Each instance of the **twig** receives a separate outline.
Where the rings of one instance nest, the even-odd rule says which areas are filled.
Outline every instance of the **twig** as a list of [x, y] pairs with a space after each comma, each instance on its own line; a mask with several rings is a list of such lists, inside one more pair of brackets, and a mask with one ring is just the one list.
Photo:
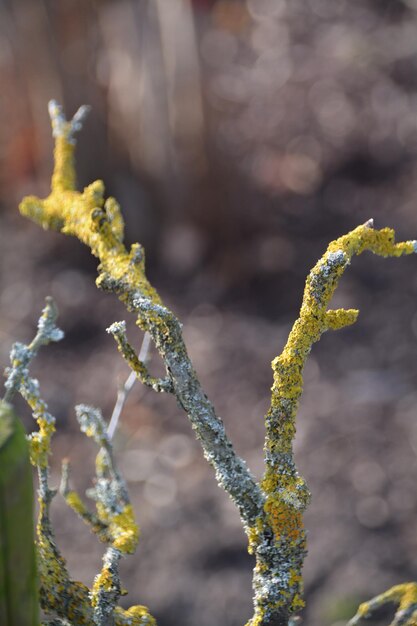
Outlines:
[[[116, 402], [108, 426], [107, 433], [110, 440], [112, 439], [118, 426], [119, 419], [128, 396], [137, 378], [136, 373], [132, 370], [125, 382], [118, 390]], [[149, 355], [151, 338], [148, 332], [145, 332], [142, 342], [138, 359], [146, 365], [149, 361]]]

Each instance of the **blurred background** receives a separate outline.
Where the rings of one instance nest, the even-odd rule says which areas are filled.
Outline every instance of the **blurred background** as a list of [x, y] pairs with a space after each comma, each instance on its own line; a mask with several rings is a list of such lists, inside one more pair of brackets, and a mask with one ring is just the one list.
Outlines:
[[[184, 333], [201, 381], [220, 414], [235, 445], [258, 477], [262, 474], [263, 417], [268, 405], [272, 358], [280, 352], [299, 309], [305, 277], [331, 240], [373, 217], [376, 227], [393, 226], [399, 239], [417, 238], [417, 0], [0, 0], [0, 257], [0, 360], [5, 366], [13, 340], [29, 341], [46, 294], [55, 297], [67, 339], [43, 351], [34, 365], [44, 396], [59, 421], [52, 462], [52, 482], [58, 483], [61, 457], [72, 458], [74, 484], [83, 492], [93, 469], [94, 447], [79, 434], [72, 406], [80, 401], [99, 405], [109, 417], [119, 385], [129, 374], [105, 328], [128, 315], [115, 299], [95, 289], [96, 263], [79, 243], [55, 233], [45, 233], [19, 216], [16, 205], [25, 194], [47, 195], [52, 164], [52, 143], [46, 104], [51, 97], [63, 103], [69, 117], [84, 102], [93, 106], [78, 143], [77, 162], [80, 187], [103, 177], [108, 194], [118, 197], [127, 221], [127, 241], [145, 244], [149, 277], [184, 323]], [[362, 309], [355, 327], [325, 335], [313, 350], [305, 371], [305, 388], [298, 419], [296, 460], [314, 495], [305, 519], [310, 541], [305, 573], [308, 626], [340, 626], [355, 612], [358, 602], [395, 584], [417, 578], [417, 419], [417, 272], [415, 259], [385, 260], [365, 255], [353, 261], [336, 295], [334, 305]], [[250, 617], [252, 563], [236, 511], [217, 485], [186, 420], [172, 399], [135, 387], [130, 395], [115, 444], [142, 530], [138, 552], [123, 564], [124, 583], [130, 592], [123, 604], [148, 604], [161, 626], [240, 626]], [[52, 510], [57, 536], [74, 577], [90, 585], [100, 566], [102, 548], [57, 496]], [[130, 319], [130, 338], [139, 348], [141, 339]], [[151, 368], [161, 368], [155, 356]]]

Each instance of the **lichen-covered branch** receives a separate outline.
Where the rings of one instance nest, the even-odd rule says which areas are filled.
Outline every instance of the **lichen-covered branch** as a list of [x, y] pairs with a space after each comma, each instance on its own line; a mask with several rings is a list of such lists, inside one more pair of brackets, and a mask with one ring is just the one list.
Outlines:
[[387, 591], [360, 605], [356, 615], [348, 622], [348, 626], [355, 626], [363, 620], [371, 617], [376, 610], [388, 604], [393, 604], [397, 605], [396, 613], [390, 626], [416, 626], [417, 622], [417, 583], [404, 583], [391, 588]]
[[[115, 611], [121, 592], [118, 563], [123, 554], [131, 554], [135, 551], [139, 534], [125, 485], [115, 466], [111, 447], [106, 432], [106, 427], [98, 410], [81, 404], [75, 409], [82, 430], [89, 436], [93, 437], [100, 448], [96, 461], [96, 483], [94, 489], [89, 490], [88, 495], [96, 500], [97, 514], [91, 514], [76, 492], [69, 488], [68, 477], [68, 466], [64, 467], [61, 491], [70, 507], [85, 521], [101, 541], [108, 545], [103, 560], [102, 571], [96, 576], [90, 596], [94, 615], [94, 623], [100, 626], [110, 626], [121, 623], [118, 619], [115, 623]], [[144, 607], [140, 607], [146, 620], [141, 619], [140, 624], [152, 624], [153, 620]]]
[[[302, 591], [302, 566], [306, 551], [306, 539], [303, 524], [303, 513], [309, 501], [309, 493], [304, 479], [298, 474], [293, 457], [293, 441], [295, 434], [295, 418], [303, 383], [303, 367], [313, 344], [328, 330], [336, 330], [356, 322], [357, 310], [328, 309], [333, 293], [352, 257], [367, 250], [382, 256], [398, 256], [416, 252], [416, 241], [394, 244], [394, 232], [390, 229], [374, 230], [371, 221], [331, 243], [326, 252], [310, 273], [307, 279], [301, 310], [282, 353], [272, 363], [274, 375], [270, 408], [266, 416], [265, 472], [260, 486], [253, 478], [243, 460], [236, 455], [221, 420], [203, 391], [186, 350], [179, 321], [165, 305], [146, 277], [144, 251], [138, 243], [127, 250], [123, 243], [123, 222], [118, 203], [112, 198], [105, 200], [103, 182], [96, 181], [79, 193], [75, 185], [73, 123], [64, 121], [61, 110], [54, 105], [51, 110], [55, 139], [55, 165], [50, 196], [43, 200], [31, 196], [24, 199], [20, 206], [21, 212], [46, 228], [51, 228], [76, 237], [88, 246], [99, 261], [98, 286], [117, 295], [137, 317], [137, 322], [142, 330], [149, 333], [163, 361], [167, 376], [159, 380], [151, 376], [143, 360], [138, 357], [127, 339], [124, 322], [114, 323], [109, 330], [114, 336], [122, 354], [140, 381], [158, 391], [168, 391], [174, 395], [189, 417], [207, 459], [215, 469], [217, 481], [231, 497], [239, 511], [249, 539], [249, 550], [256, 558], [254, 577], [254, 614], [249, 626], [288, 626], [296, 612], [303, 606]], [[106, 555], [104, 568], [111, 572], [117, 565], [117, 554], [110, 550]], [[88, 516], [80, 506], [79, 514], [91, 525], [97, 520]]]
[[18, 391], [28, 403], [40, 430], [29, 436], [31, 462], [37, 467], [39, 478], [39, 513], [37, 531], [38, 566], [40, 582], [40, 599], [43, 610], [53, 616], [53, 624], [67, 623], [73, 626], [153, 626], [155, 622], [145, 607], [137, 606], [125, 611], [117, 607], [121, 591], [118, 569], [118, 562], [123, 555], [134, 553], [137, 544], [138, 530], [125, 485], [116, 467], [106, 427], [99, 411], [83, 405], [75, 407], [82, 431], [93, 438], [100, 447], [96, 465], [96, 484], [91, 494], [96, 501], [97, 514], [90, 514], [81, 500], [68, 486], [68, 466], [64, 470], [63, 490], [67, 501], [89, 524], [91, 529], [107, 546], [103, 561], [103, 568], [96, 578], [91, 592], [84, 584], [71, 579], [64, 560], [56, 544], [50, 520], [50, 504], [57, 490], [49, 488], [49, 466], [48, 457], [51, 451], [51, 439], [55, 429], [55, 419], [49, 412], [46, 403], [41, 399], [38, 381], [29, 376], [29, 364], [40, 346], [61, 339], [63, 334], [55, 325], [57, 313], [53, 301], [49, 298], [38, 325], [38, 333], [29, 346], [14, 344], [11, 355], [11, 367], [6, 370], [6, 387], [10, 397]]
[[[137, 314], [138, 325], [150, 334], [164, 362], [170, 384], [164, 381], [162, 386], [171, 387], [179, 403], [185, 410], [200, 441], [207, 459], [215, 468], [218, 481], [226, 490], [237, 506], [245, 524], [251, 525], [261, 512], [263, 505], [262, 493], [243, 460], [236, 455], [222, 423], [200, 385], [183, 341], [180, 323], [171, 311], [163, 305], [158, 294], [146, 279], [144, 251], [139, 244], [133, 244], [128, 251], [123, 243], [123, 222], [118, 204], [114, 198], [104, 199], [104, 187], [102, 181], [95, 181], [80, 193], [75, 189], [74, 148], [73, 137], [69, 135], [70, 122], [57, 124], [55, 120], [56, 113], [53, 106], [50, 111], [55, 132], [55, 164], [51, 193], [44, 201], [32, 196], [24, 199], [20, 206], [21, 213], [31, 218], [45, 228], [51, 228], [76, 237], [88, 246], [100, 262], [97, 283], [101, 288], [116, 293], [129, 309]], [[139, 375], [149, 382], [149, 377], [137, 359], [134, 364]]]
[[106, 330], [115, 338], [119, 350], [129, 366], [143, 384], [154, 389], [155, 391], [173, 393], [174, 391], [173, 385], [170, 377], [168, 376], [163, 379], [152, 377], [149, 373], [145, 362], [139, 358], [127, 339], [126, 332], [126, 322], [115, 322]]
[[261, 485], [266, 497], [265, 507], [267, 522], [274, 538], [273, 543], [265, 533], [265, 519], [258, 519], [252, 531], [252, 551], [258, 556], [254, 581], [255, 589], [255, 624], [265, 622], [265, 615], [283, 612], [294, 612], [303, 606], [301, 569], [305, 553], [306, 540], [302, 517], [309, 500], [309, 493], [304, 479], [298, 475], [294, 462], [292, 446], [296, 428], [295, 419], [303, 384], [303, 368], [313, 345], [327, 329], [335, 330], [354, 323], [359, 311], [350, 309], [328, 310], [329, 303], [345, 270], [353, 257], [367, 250], [384, 257], [395, 257], [416, 252], [416, 241], [395, 244], [393, 229], [374, 230], [372, 220], [330, 243], [326, 252], [311, 271], [307, 279], [299, 317], [294, 324], [283, 351], [272, 363], [274, 376], [270, 409], [266, 415], [265, 472]]
[[38, 323], [38, 331], [31, 343], [27, 346], [17, 342], [13, 345], [11, 355], [11, 368], [6, 369], [6, 380], [5, 384], [6, 392], [4, 397], [4, 401], [8, 402], [12, 399], [14, 394], [19, 390], [22, 380], [27, 377], [28, 367], [42, 345], [47, 345], [50, 341], [55, 342], [61, 340], [63, 336], [62, 331], [55, 327], [54, 321], [56, 317], [56, 313], [55, 306], [51, 298], [47, 298], [47, 304]]
[[139, 530], [135, 522], [132, 508], [125, 483], [119, 473], [114, 461], [112, 449], [107, 433], [107, 429], [99, 410], [85, 405], [78, 405], [75, 410], [81, 429], [88, 436], [93, 438], [100, 448], [96, 461], [96, 478], [94, 488], [89, 490], [88, 495], [96, 501], [98, 519], [107, 527], [107, 532], [110, 539], [111, 547], [125, 554], [131, 554], [135, 551], [139, 536]]

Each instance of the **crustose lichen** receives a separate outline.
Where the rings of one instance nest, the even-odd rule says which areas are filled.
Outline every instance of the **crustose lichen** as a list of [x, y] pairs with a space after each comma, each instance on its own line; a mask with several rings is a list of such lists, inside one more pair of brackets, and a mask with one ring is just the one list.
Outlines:
[[[108, 330], [114, 337], [121, 353], [140, 381], [157, 391], [173, 394], [186, 412], [207, 459], [214, 469], [218, 483], [224, 488], [238, 509], [248, 538], [249, 550], [256, 560], [253, 579], [254, 613], [248, 626], [287, 626], [304, 604], [302, 570], [306, 549], [303, 514], [311, 496], [305, 481], [298, 473], [293, 458], [296, 413], [303, 386], [303, 369], [310, 350], [325, 331], [340, 329], [356, 322], [358, 310], [328, 308], [334, 292], [353, 257], [367, 250], [383, 257], [396, 257], [417, 252], [415, 241], [395, 243], [392, 229], [374, 230], [371, 220], [331, 243], [307, 278], [301, 309], [282, 353], [272, 361], [273, 381], [270, 407], [266, 416], [265, 471], [260, 484], [255, 480], [244, 461], [235, 452], [223, 425], [200, 385], [185, 346], [179, 321], [165, 305], [145, 274], [144, 250], [136, 243], [128, 251], [123, 242], [124, 225], [119, 206], [114, 198], [104, 199], [104, 185], [97, 180], [80, 192], [76, 190], [74, 163], [75, 134], [87, 109], [81, 109], [71, 122], [66, 121], [59, 106], [52, 102], [50, 109], [55, 140], [55, 164], [50, 195], [44, 201], [32, 196], [24, 199], [20, 206], [21, 213], [41, 225], [75, 237], [88, 246], [99, 261], [97, 285], [107, 291], [114, 292], [137, 317], [137, 325], [149, 334], [165, 365], [166, 377], [152, 378], [145, 362], [129, 343], [124, 322], [113, 323]], [[48, 453], [55, 422], [40, 399], [37, 385], [29, 378], [27, 368], [34, 349], [19, 344], [15, 349], [8, 377], [8, 393], [19, 389], [31, 406], [39, 425], [39, 433], [32, 438], [32, 458], [39, 468], [41, 513], [38, 528], [41, 580], [41, 599], [44, 610], [74, 624], [96, 624], [102, 626], [125, 624], [151, 624], [154, 620], [143, 606], [124, 611], [117, 607], [120, 589], [117, 567], [121, 555], [135, 551], [138, 534], [126, 488], [115, 464], [107, 431], [99, 411], [85, 406], [76, 407], [81, 429], [100, 446], [96, 467], [96, 485], [92, 495], [96, 501], [96, 513], [91, 513], [69, 484], [69, 467], [64, 466], [61, 491], [68, 503], [107, 546], [102, 569], [91, 590], [71, 580], [54, 542], [48, 511], [53, 492], [48, 485]], [[394, 600], [400, 605], [394, 624], [416, 625], [417, 621], [415, 585], [409, 584], [396, 587], [361, 607], [352, 624], [367, 616], [384, 601]], [[49, 341], [59, 338], [53, 323], [53, 308], [50, 302], [43, 313]]]

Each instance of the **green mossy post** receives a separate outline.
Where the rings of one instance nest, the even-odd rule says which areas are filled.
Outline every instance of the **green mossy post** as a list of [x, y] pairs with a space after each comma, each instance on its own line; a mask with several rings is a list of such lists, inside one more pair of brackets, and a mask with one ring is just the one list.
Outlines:
[[11, 405], [4, 401], [0, 401], [0, 625], [5, 626], [39, 626], [39, 605], [33, 522], [33, 493], [32, 472], [29, 459], [29, 450], [24, 429], [20, 421], [12, 409]]

